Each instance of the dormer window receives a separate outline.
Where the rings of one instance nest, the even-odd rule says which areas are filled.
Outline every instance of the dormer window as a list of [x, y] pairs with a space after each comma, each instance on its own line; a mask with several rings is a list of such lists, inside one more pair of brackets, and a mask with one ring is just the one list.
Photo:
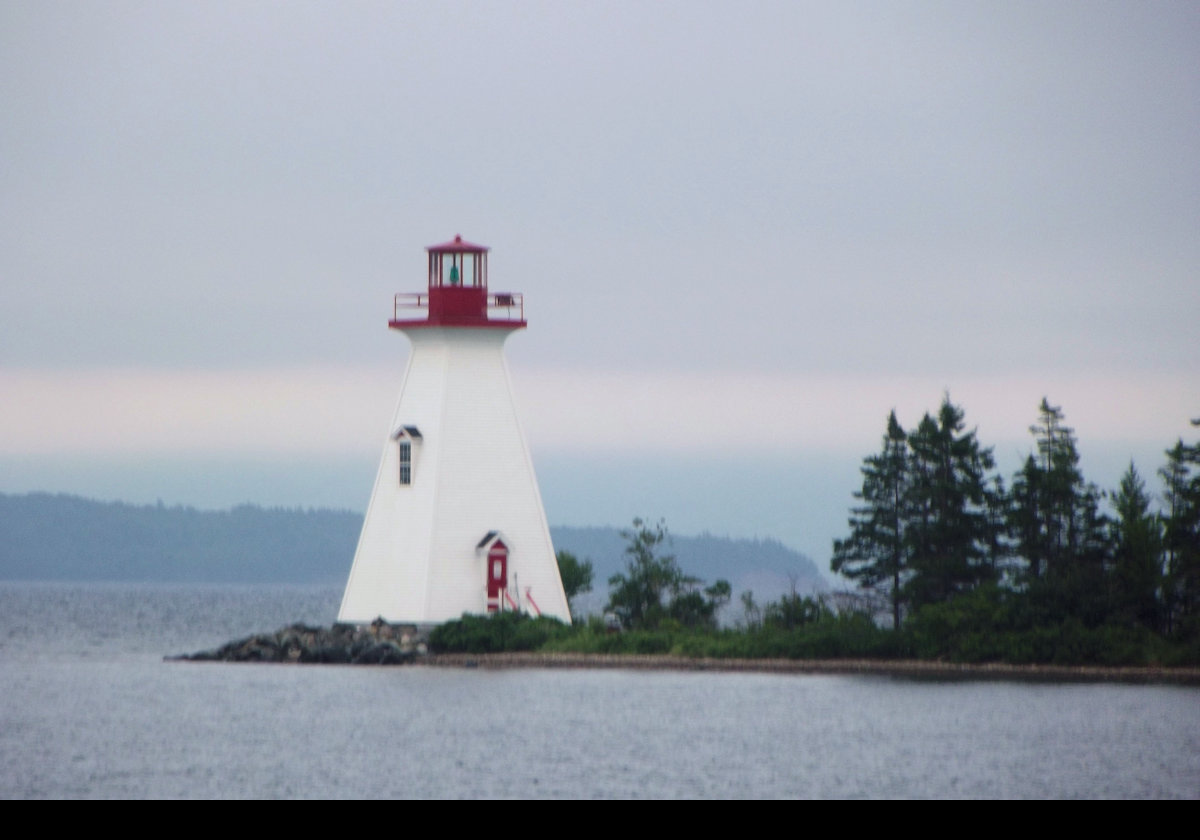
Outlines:
[[397, 443], [398, 451], [398, 481], [401, 486], [408, 486], [412, 484], [413, 478], [413, 465], [414, 459], [413, 444], [421, 442], [422, 435], [416, 426], [402, 426], [392, 436]]
[[411, 461], [412, 449], [411, 442], [407, 441], [399, 441], [399, 483], [402, 485], [410, 485], [412, 480], [412, 466]]

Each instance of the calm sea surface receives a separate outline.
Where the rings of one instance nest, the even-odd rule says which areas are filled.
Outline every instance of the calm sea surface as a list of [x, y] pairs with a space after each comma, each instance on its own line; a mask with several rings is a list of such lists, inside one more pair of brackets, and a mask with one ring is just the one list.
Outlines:
[[163, 655], [212, 648], [230, 639], [300, 621], [328, 624], [336, 613], [340, 589], [0, 584], [0, 797], [64, 797], [340, 797], [1200, 797], [1200, 689], [1163, 686], [1057, 685], [992, 682], [931, 682], [872, 677], [554, 670], [502, 671], [162, 662]]

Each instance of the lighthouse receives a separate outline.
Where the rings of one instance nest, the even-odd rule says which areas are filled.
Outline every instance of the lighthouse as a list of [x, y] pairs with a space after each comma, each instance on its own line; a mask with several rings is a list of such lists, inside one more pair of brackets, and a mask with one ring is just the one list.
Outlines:
[[455, 237], [452, 241], [427, 248], [428, 291], [396, 294], [389, 327], [409, 337], [411, 351], [338, 616], [339, 622], [364, 623], [380, 617], [391, 622], [433, 624], [473, 613], [514, 610], [571, 620], [529, 452], [519, 422], [503, 347], [508, 337], [526, 326], [523, 296], [519, 293], [493, 293], [488, 290], [488, 248]]

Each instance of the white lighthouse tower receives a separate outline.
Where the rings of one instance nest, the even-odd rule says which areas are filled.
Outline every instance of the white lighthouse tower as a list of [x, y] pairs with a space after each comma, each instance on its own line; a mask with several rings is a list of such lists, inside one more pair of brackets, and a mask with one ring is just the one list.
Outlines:
[[487, 285], [487, 248], [456, 238], [449, 243], [428, 247], [428, 292], [396, 294], [390, 328], [403, 332], [413, 344], [398, 403], [387, 439], [337, 620], [359, 624], [380, 617], [392, 622], [435, 623], [486, 611], [521, 610], [571, 621], [530, 456], [519, 424], [503, 347], [508, 336], [527, 325], [520, 293], [489, 293]]

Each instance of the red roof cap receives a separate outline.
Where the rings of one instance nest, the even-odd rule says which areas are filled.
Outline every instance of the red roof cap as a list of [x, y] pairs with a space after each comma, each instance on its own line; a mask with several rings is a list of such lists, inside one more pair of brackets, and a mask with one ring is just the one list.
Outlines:
[[461, 235], [456, 235], [453, 241], [437, 245], [429, 246], [425, 249], [430, 253], [486, 253], [489, 249], [488, 247], [467, 242], [462, 239]]

